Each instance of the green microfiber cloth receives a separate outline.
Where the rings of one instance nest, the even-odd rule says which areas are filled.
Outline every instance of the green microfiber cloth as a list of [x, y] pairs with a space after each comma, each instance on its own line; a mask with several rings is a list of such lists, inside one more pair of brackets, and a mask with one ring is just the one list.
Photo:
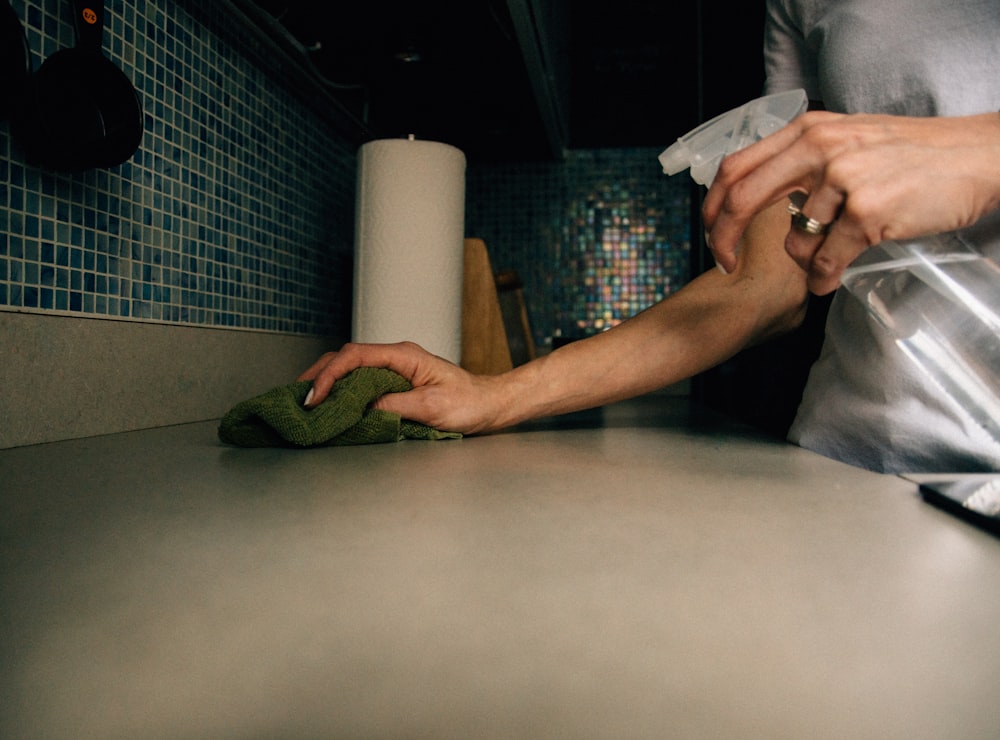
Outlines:
[[397, 414], [369, 408], [370, 404], [384, 394], [411, 390], [411, 385], [405, 378], [390, 370], [378, 368], [360, 368], [336, 382], [328, 398], [313, 409], [305, 409], [302, 404], [311, 386], [310, 381], [301, 381], [278, 387], [237, 404], [222, 418], [218, 431], [219, 439], [226, 443], [243, 447], [313, 447], [395, 442], [405, 438], [434, 440], [462, 437], [459, 433], [443, 432], [428, 426], [403, 419]]

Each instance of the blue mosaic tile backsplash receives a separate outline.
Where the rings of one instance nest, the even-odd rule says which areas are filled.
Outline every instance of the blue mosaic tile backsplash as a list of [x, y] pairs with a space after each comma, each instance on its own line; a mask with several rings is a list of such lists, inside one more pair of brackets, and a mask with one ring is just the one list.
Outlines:
[[[0, 128], [0, 307], [270, 331], [347, 336], [349, 319], [355, 164], [354, 150], [329, 133], [323, 119], [253, 61], [252, 44], [223, 13], [220, 3], [191, 3], [197, 17], [170, 0], [107, 2], [104, 51], [134, 81], [144, 108], [146, 130], [138, 153], [118, 168], [57, 175], [25, 164], [5, 122]], [[41, 59], [75, 42], [65, 0], [11, 3], [25, 24], [36, 70]]]
[[[116, 168], [75, 174], [54, 174], [25, 164], [6, 122], [0, 122], [0, 309], [337, 337], [349, 337], [356, 164], [355, 150], [317, 110], [275, 75], [260, 42], [225, 14], [225, 4], [204, 0], [107, 2], [104, 51], [138, 87], [145, 114], [145, 134], [136, 156]], [[565, 161], [468, 167], [466, 234], [486, 240], [495, 270], [516, 270], [524, 281], [536, 342], [543, 345], [553, 337], [576, 337], [605, 329], [655, 301], [688, 279], [690, 186], [686, 177], [665, 178], [656, 160], [657, 150], [571, 151]], [[13, 0], [12, 5], [26, 26], [34, 63], [75, 42], [66, 0]]]

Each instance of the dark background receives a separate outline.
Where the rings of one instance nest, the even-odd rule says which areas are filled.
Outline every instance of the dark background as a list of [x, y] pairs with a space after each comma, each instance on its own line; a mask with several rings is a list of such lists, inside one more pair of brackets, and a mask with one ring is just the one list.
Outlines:
[[[704, 119], [760, 94], [763, 78], [761, 52], [764, 0], [731, 4], [708, 0], [618, 0], [614, 2], [585, 2], [565, 0], [367, 0], [363, 3], [320, 0], [258, 0], [256, 4], [272, 15], [304, 45], [314, 49], [311, 60], [327, 80], [340, 86], [334, 94], [379, 137], [411, 134], [450, 143], [464, 150], [472, 163], [496, 160], [528, 160], [558, 157], [560, 148], [609, 148], [666, 145]], [[531, 66], [523, 50], [525, 22], [535, 29], [547, 56], [541, 66]], [[554, 147], [544, 127], [553, 114], [561, 137]], [[541, 77], [544, 93], [536, 92]]]

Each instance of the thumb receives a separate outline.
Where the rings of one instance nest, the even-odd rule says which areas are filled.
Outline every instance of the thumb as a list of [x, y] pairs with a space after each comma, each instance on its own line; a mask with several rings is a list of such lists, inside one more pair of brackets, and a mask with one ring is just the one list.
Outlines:
[[427, 405], [420, 400], [419, 388], [411, 391], [387, 393], [380, 397], [372, 404], [372, 408], [398, 415], [404, 419], [430, 425], [431, 421], [427, 411]]

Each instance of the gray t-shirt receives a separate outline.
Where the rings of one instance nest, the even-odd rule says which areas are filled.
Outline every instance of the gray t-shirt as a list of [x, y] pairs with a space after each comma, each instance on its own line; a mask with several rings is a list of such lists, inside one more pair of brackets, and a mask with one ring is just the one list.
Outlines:
[[[869, 112], [922, 116], [957, 116], [1000, 110], [1000, 0], [768, 0], [765, 51], [768, 93], [800, 87], [829, 110], [846, 113]], [[812, 369], [789, 439], [797, 444], [851, 464], [883, 472], [926, 472], [1000, 470], [1000, 445], [896, 346], [894, 338], [867, 314], [861, 303], [841, 288], [831, 304], [822, 354]], [[978, 247], [1000, 259], [1000, 213], [993, 213], [973, 228]]]

